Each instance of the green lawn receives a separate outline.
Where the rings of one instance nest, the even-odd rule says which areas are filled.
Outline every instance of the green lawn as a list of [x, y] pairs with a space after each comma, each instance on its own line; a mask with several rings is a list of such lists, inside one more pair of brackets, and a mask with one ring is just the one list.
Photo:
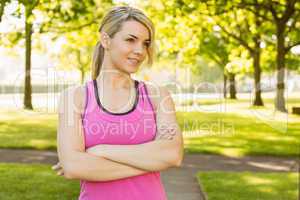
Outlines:
[[178, 115], [179, 122], [184, 131], [185, 139], [185, 146], [186, 152], [195, 153], [203, 153], [218, 154], [230, 156], [259, 155], [292, 156], [299, 156], [300, 138], [300, 122], [292, 122], [288, 123], [283, 121], [271, 121], [270, 124], [267, 123], [254, 117], [228, 113], [219, 113], [179, 112]]
[[[230, 156], [259, 155], [290, 156], [300, 156], [300, 117], [293, 115], [276, 114], [274, 119], [272, 111], [268, 106], [261, 108], [257, 108], [249, 107], [249, 105], [241, 100], [241, 102], [231, 103], [228, 107], [228, 111], [224, 113], [202, 112], [178, 112], [177, 117], [185, 138], [185, 151], [189, 153], [201, 153], [218, 154]], [[56, 140], [57, 118], [56, 114], [40, 114], [34, 111], [32, 112], [17, 110], [0, 110], [0, 148], [18, 148], [41, 149], [56, 149]]]
[[299, 174], [295, 173], [261, 173], [239, 172], [198, 172], [197, 175], [198, 180], [202, 187], [204, 191], [207, 195], [209, 200], [298, 200], [299, 191], [298, 193], [299, 186]]
[[[261, 173], [239, 172], [198, 172], [197, 177], [203, 188], [210, 200], [275, 200], [296, 200], [298, 196], [299, 176], [297, 173]], [[79, 181], [74, 181], [66, 180], [62, 177], [58, 177], [51, 169], [51, 165], [29, 164], [15, 164], [1, 163], [0, 166], [0, 199], [11, 200], [17, 200], [22, 199], [27, 200], [36, 199], [51, 200], [55, 199], [64, 200], [77, 199], [80, 190], [79, 185]]]
[[[243, 103], [247, 103], [251, 104], [252, 100], [249, 98], [230, 99], [225, 99], [222, 98], [218, 99], [203, 99], [194, 101], [192, 100], [179, 101], [178, 104], [182, 106], [190, 106], [194, 104], [199, 105], [210, 105], [226, 103], [228, 104]], [[294, 97], [287, 99], [286, 103], [288, 107], [293, 106], [300, 106], [300, 97]], [[265, 105], [272, 105], [272, 107], [274, 103], [274, 99], [272, 98], [264, 98], [263, 101]]]
[[14, 148], [37, 149], [56, 149], [56, 142], [57, 116], [54, 114], [42, 114], [38, 112], [33, 112], [18, 110], [0, 110], [0, 148]]
[[35, 199], [48, 200], [73, 200], [77, 199], [80, 191], [79, 181], [66, 180], [62, 177], [57, 176], [54, 171], [52, 171], [50, 165], [43, 165], [33, 164], [29, 165], [25, 164], [11, 164], [1, 163], [0, 166], [0, 200], [31, 200]]
[[[254, 107], [251, 103], [251, 99], [244, 96], [243, 99], [233, 100], [228, 99], [212, 100], [199, 100], [197, 110], [199, 112], [177, 112], [178, 120], [183, 131], [185, 139], [185, 146], [186, 152], [195, 153], [204, 153], [225, 155], [230, 156], [259, 155], [288, 156], [300, 156], [300, 116], [278, 112], [274, 112], [274, 107], [273, 98], [263, 98], [265, 105], [264, 107]], [[287, 106], [290, 112], [293, 106], [300, 106], [300, 96], [298, 94], [290, 97], [287, 101]]]

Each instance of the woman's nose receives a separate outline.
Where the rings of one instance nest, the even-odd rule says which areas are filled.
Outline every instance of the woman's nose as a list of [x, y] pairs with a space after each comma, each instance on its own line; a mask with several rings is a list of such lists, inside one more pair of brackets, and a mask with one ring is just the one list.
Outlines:
[[144, 45], [142, 44], [137, 44], [134, 49], [134, 53], [142, 55], [144, 51]]

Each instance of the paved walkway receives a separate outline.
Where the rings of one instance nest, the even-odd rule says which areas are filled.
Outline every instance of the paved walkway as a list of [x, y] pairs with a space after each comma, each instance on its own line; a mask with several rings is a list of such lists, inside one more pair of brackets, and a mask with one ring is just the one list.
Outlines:
[[[287, 172], [291, 171], [296, 172], [299, 170], [299, 160], [292, 158], [282, 158], [266, 156], [251, 156], [240, 158], [236, 158], [214, 155], [190, 154], [186, 154], [181, 168], [174, 168], [166, 170], [161, 173], [163, 183], [167, 192], [169, 200], [180, 200], [184, 199], [193, 200], [205, 200], [206, 198], [204, 193], [200, 187], [198, 182], [195, 176], [198, 171], [243, 171], [266, 172]], [[58, 161], [56, 152], [52, 151], [22, 150], [4, 149], [0, 149], [0, 162], [29, 163], [55, 164]]]

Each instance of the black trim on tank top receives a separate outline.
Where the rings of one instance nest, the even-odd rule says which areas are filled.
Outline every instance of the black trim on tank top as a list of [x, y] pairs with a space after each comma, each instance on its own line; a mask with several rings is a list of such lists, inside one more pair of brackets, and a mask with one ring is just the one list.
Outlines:
[[89, 98], [88, 85], [86, 82], [85, 87], [85, 103], [84, 110], [82, 114], [82, 119], [84, 119], [88, 104]]
[[94, 88], [95, 97], [98, 105], [101, 109], [107, 113], [114, 115], [123, 115], [128, 114], [133, 111], [134, 111], [138, 103], [139, 97], [139, 91], [138, 87], [139, 83], [137, 80], [134, 80], [135, 83], [136, 95], [135, 101], [133, 107], [129, 110], [125, 112], [121, 113], [115, 113], [110, 111], [105, 108], [104, 107], [101, 103], [98, 93], [98, 88], [97, 81], [95, 80], [93, 80]]

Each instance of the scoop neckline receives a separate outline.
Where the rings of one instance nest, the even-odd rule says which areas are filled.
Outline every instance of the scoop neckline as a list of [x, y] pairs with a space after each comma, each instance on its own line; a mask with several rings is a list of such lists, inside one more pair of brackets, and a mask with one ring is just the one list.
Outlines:
[[129, 110], [125, 112], [118, 113], [112, 112], [105, 108], [101, 103], [99, 96], [98, 89], [98, 85], [96, 80], [93, 80], [94, 90], [96, 101], [99, 107], [100, 108], [105, 112], [111, 115], [115, 115], [119, 116], [122, 115], [126, 115], [134, 111], [136, 108], [138, 104], [140, 98], [138, 97], [140, 96], [139, 93], [139, 81], [135, 80], [134, 81], [136, 93], [136, 96], [135, 101], [133, 107]]

